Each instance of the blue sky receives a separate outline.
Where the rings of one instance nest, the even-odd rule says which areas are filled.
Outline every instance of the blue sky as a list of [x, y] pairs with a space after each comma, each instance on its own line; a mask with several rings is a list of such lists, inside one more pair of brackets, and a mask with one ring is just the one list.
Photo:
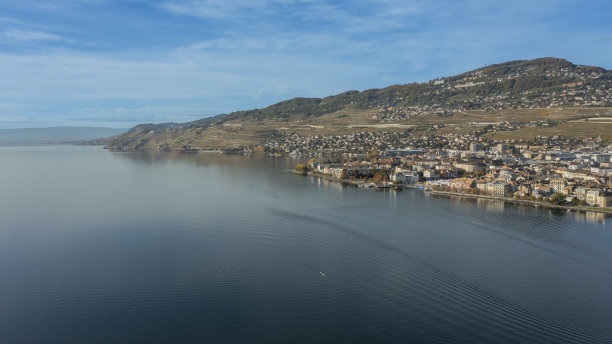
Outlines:
[[50, 0], [46, 1], [2, 0], [0, 6], [0, 128], [55, 126], [61, 125], [126, 127], [145, 122], [188, 121], [220, 113], [266, 106], [279, 101], [299, 96], [322, 97], [353, 89], [361, 90], [449, 76], [486, 65], [512, 60], [550, 56], [564, 58], [576, 63], [612, 68], [612, 1], [532, 0], [528, 1], [462, 0], [445, 1], [395, 0], [328, 1], [324, 0], [122, 0]]

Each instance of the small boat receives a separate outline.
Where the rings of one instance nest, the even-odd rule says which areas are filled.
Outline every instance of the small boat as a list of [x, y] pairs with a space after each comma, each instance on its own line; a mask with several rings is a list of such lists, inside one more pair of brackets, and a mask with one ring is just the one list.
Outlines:
[[324, 277], [327, 276], [322, 272], [318, 272]]

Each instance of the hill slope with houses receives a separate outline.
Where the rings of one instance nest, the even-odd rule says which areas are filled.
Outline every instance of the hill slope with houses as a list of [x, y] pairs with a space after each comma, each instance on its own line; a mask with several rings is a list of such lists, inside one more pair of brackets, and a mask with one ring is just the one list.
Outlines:
[[423, 83], [412, 83], [362, 91], [350, 91], [323, 98], [295, 98], [263, 108], [230, 113], [186, 123], [141, 124], [109, 142], [106, 148], [115, 149], [201, 150], [216, 149], [246, 151], [258, 150], [274, 153], [302, 151], [393, 149], [415, 144], [414, 139], [426, 136], [470, 135], [496, 141], [527, 140], [540, 136], [566, 136], [572, 138], [600, 137], [607, 143], [612, 129], [612, 72], [600, 67], [577, 65], [563, 59], [541, 58], [540, 59], [512, 61], [484, 67], [455, 76], [439, 78]]

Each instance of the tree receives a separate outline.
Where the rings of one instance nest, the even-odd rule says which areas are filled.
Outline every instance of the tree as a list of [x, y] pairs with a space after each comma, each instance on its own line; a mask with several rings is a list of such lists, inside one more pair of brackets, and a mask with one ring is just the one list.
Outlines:
[[387, 182], [390, 180], [389, 175], [386, 171], [382, 170], [381, 170], [375, 174], [373, 178], [373, 182], [376, 184], [379, 184], [383, 182]]
[[577, 197], [573, 197], [571, 201], [571, 204], [574, 205], [579, 205], [580, 203], [579, 199]]
[[304, 164], [298, 164], [296, 167], [296, 171], [299, 173], [306, 174], [309, 170], [309, 169], [308, 165]]
[[551, 203], [558, 205], [564, 205], [568, 202], [566, 202], [566, 197], [561, 193], [555, 193], [551, 198]]

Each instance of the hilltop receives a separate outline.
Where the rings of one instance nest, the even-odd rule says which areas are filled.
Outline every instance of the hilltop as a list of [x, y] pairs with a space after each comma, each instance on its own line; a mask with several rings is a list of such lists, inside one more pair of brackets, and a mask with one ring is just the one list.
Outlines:
[[270, 141], [293, 136], [300, 137], [324, 135], [347, 135], [363, 132], [396, 132], [422, 134], [475, 131], [484, 123], [504, 124], [501, 136], [494, 132], [493, 137], [501, 139], [531, 137], [540, 133], [551, 133], [550, 128], [554, 126], [553, 134], [565, 135], [564, 125], [573, 128], [566, 134], [577, 136], [595, 136], [612, 132], [611, 124], [605, 119], [596, 126], [584, 120], [593, 117], [610, 117], [612, 104], [612, 72], [600, 67], [577, 65], [562, 59], [550, 58], [512, 61], [488, 66], [454, 76], [435, 79], [424, 83], [413, 83], [359, 91], [349, 91], [323, 98], [296, 98], [274, 104], [265, 108], [234, 112], [187, 123], [141, 124], [110, 142], [107, 147], [113, 149], [172, 149], [195, 150], [207, 149], [268, 150]]

